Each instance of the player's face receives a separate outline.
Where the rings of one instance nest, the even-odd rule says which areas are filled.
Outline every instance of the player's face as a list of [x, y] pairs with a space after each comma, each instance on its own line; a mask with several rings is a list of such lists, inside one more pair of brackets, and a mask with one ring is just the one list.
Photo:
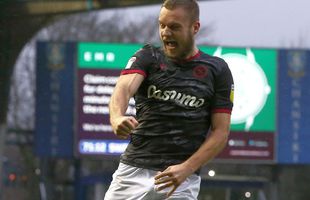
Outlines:
[[199, 21], [193, 22], [188, 12], [181, 7], [171, 10], [169, 10], [163, 7], [160, 12], [159, 19], [159, 31], [160, 37], [162, 41], [165, 54], [169, 57], [176, 59], [184, 59], [190, 57], [194, 52], [195, 47], [194, 40], [194, 36], [198, 31], [200, 26]]

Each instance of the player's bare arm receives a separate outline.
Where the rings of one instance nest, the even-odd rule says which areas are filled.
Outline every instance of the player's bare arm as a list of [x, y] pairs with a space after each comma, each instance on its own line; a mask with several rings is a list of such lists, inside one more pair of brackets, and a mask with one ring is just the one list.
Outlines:
[[136, 92], [140, 85], [144, 79], [143, 75], [137, 74], [130, 74], [126, 75], [121, 75], [116, 85], [109, 104], [110, 116], [110, 121], [112, 128], [114, 132], [118, 137], [122, 139], [126, 139], [133, 129], [137, 128], [138, 122], [134, 117], [130, 116], [125, 116], [126, 111], [128, 107], [129, 100]]
[[212, 116], [211, 131], [209, 135], [205, 141], [201, 146], [191, 157], [181, 164], [168, 167], [167, 169], [160, 173], [155, 177], [155, 185], [160, 185], [157, 190], [162, 190], [169, 187], [172, 187], [167, 196], [170, 196], [185, 179], [211, 160], [217, 155], [221, 152], [226, 145], [230, 129], [230, 114], [222, 113], [214, 113]]

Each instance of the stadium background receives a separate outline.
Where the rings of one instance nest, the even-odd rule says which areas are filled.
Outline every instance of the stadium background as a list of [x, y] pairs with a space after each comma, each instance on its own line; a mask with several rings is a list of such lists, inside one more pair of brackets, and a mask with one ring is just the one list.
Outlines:
[[[1, 131], [1, 168], [2, 174], [1, 199], [102, 199], [106, 185], [110, 179], [110, 174], [117, 165], [117, 156], [98, 155], [79, 155], [78, 141], [83, 137], [83, 133], [79, 133], [77, 126], [80, 114], [78, 110], [79, 94], [78, 76], [83, 67], [101, 71], [95, 73], [110, 73], [111, 66], [97, 64], [89, 66], [81, 64], [79, 58], [80, 46], [90, 43], [101, 46], [97, 52], [103, 52], [108, 43], [127, 46], [140, 45], [147, 40], [157, 43], [156, 26], [141, 31], [140, 27], [153, 21], [155, 16], [138, 17], [130, 13], [132, 9], [141, 14], [149, 7], [128, 7], [116, 10], [111, 8], [116, 6], [141, 5], [140, 1], [88, 1], [78, 2], [71, 1], [59, 2], [25, 2], [1, 2], [1, 67]], [[206, 14], [206, 25], [198, 39], [201, 46], [211, 52], [220, 46], [229, 51], [236, 50], [243, 55], [247, 48], [253, 49], [254, 54], [273, 51], [270, 56], [274, 66], [274, 75], [268, 76], [269, 81], [273, 82], [273, 103], [268, 102], [270, 109], [265, 111], [272, 121], [268, 129], [273, 139], [268, 141], [274, 146], [270, 150], [272, 157], [267, 159], [239, 158], [223, 158], [211, 163], [203, 172], [204, 180], [200, 199], [308, 199], [309, 169], [308, 143], [309, 137], [309, 113], [307, 109], [309, 76], [308, 68], [309, 62], [309, 32], [304, 28], [290, 28], [300, 33], [291, 33], [290, 39], [269, 27], [270, 31], [263, 30], [245, 35], [234, 35], [240, 27], [252, 24], [259, 26], [254, 19], [259, 18], [258, 22], [269, 24], [265, 20], [268, 13], [272, 11], [286, 22], [287, 15], [291, 16], [290, 20], [298, 24], [306, 22], [298, 17], [296, 13], [304, 14], [302, 6], [284, 1], [280, 6], [274, 2], [265, 7], [263, 14], [257, 14], [244, 22], [231, 19], [235, 26], [224, 26], [231, 30], [231, 35], [223, 36], [220, 31], [223, 21], [209, 23]], [[219, 1], [201, 2], [205, 7], [204, 13], [217, 18], [232, 16], [240, 10], [246, 15], [250, 13], [253, 6], [266, 6], [267, 2], [248, 4], [244, 1]], [[208, 9], [232, 8], [235, 13], [213, 14]], [[262, 55], [261, 62], [257, 54], [256, 61], [262, 66], [267, 55]], [[125, 21], [121, 13], [126, 13], [127, 18], [134, 18], [126, 23], [114, 23]], [[249, 130], [256, 133], [263, 130], [264, 123], [255, 130]], [[238, 141], [245, 138], [242, 134], [235, 133]], [[74, 7], [69, 3], [80, 3], [85, 7]], [[274, 21], [274, 26], [281, 30], [282, 25]], [[43, 86], [44, 95], [36, 96]], [[121, 56], [125, 61], [130, 51], [126, 50], [127, 54]], [[237, 131], [246, 132], [239, 127], [234, 127]], [[116, 66], [120, 69], [124, 63], [120, 62]], [[122, 147], [117, 142], [113, 147]], [[98, 60], [102, 59], [102, 55], [98, 54]], [[150, 5], [157, 2], [149, 0]], [[112, 75], [117, 76], [117, 69]], [[63, 10], [57, 7], [57, 3], [61, 6]], [[293, 9], [287, 7], [294, 4]], [[283, 16], [283, 10], [288, 14]], [[103, 144], [99, 144], [99, 150]], [[243, 30], [252, 29], [248, 27]]]

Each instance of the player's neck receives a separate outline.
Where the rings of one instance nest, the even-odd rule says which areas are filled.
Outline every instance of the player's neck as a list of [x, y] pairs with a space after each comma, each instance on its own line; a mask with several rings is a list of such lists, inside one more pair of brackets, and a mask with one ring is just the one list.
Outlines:
[[194, 45], [194, 47], [190, 54], [187, 55], [189, 56], [186, 56], [185, 60], [190, 60], [197, 56], [198, 53], [199, 55], [199, 50], [196, 45], [195, 47]]

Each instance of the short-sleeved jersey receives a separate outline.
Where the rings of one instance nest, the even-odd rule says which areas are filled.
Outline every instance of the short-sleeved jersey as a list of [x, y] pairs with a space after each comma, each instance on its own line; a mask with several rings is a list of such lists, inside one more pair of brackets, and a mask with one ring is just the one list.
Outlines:
[[142, 74], [145, 78], [135, 95], [136, 115], [139, 124], [132, 134], [129, 145], [121, 157], [121, 162], [138, 167], [156, 170], [162, 170], [171, 165], [179, 164], [184, 161], [189, 157], [199, 148], [206, 138], [211, 122], [211, 114], [214, 112], [220, 112], [231, 113], [233, 105], [232, 99], [233, 81], [231, 73], [226, 63], [223, 59], [206, 54], [201, 51], [194, 56], [186, 60], [176, 61], [169, 59], [160, 48], [149, 45], [145, 45], [142, 49], [135, 53], [128, 63], [126, 67], [121, 73], [121, 75], [136, 73]]

